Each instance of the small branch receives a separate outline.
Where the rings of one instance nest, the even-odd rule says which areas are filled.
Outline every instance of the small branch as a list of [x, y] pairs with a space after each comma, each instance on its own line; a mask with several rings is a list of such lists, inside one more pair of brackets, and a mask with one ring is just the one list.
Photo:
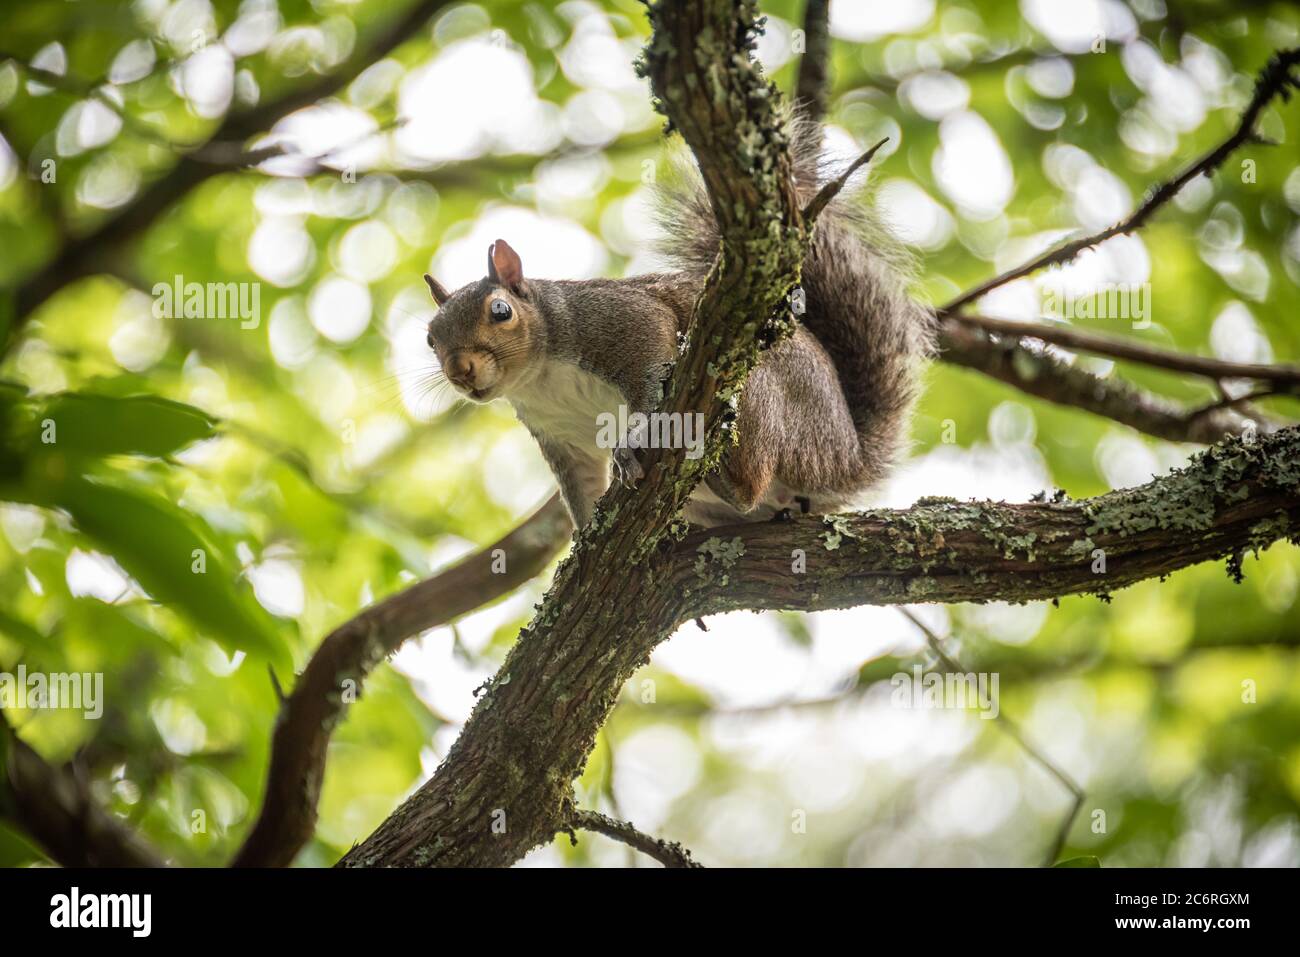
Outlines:
[[941, 360], [977, 371], [1026, 393], [1064, 406], [1091, 412], [1167, 441], [1212, 444], [1229, 435], [1274, 431], [1276, 425], [1268, 419], [1244, 416], [1230, 408], [1205, 410], [1203, 414], [1119, 380], [1101, 377], [1044, 352], [1037, 352], [952, 318], [940, 319]]
[[802, 215], [805, 226], [810, 227], [821, 212], [843, 188], [854, 173], [873, 158], [877, 151], [890, 140], [886, 137], [878, 142], [859, 157], [839, 176], [825, 184], [803, 210]]
[[1259, 75], [1253, 95], [1234, 133], [1225, 141], [1205, 154], [1171, 179], [1159, 184], [1128, 218], [1096, 234], [1065, 243], [1031, 261], [997, 276], [963, 293], [943, 307], [943, 311], [953, 312], [985, 295], [992, 290], [1049, 266], [1068, 262], [1084, 250], [1115, 236], [1136, 231], [1161, 207], [1171, 200], [1189, 182], [1200, 175], [1208, 175], [1220, 166], [1233, 151], [1248, 141], [1255, 140], [1255, 124], [1264, 107], [1277, 95], [1288, 100], [1291, 87], [1300, 87], [1300, 82], [1290, 73], [1300, 60], [1300, 47], [1276, 53]]
[[8, 60], [34, 80], [66, 94], [95, 100], [117, 116], [125, 128], [139, 136], [169, 151], [182, 151], [189, 147], [184, 144], [174, 142], [152, 126], [137, 119], [105, 92], [103, 84], [92, 84], [72, 76], [56, 73], [33, 65], [27, 61], [9, 52], [0, 51], [0, 61]]
[[[690, 852], [681, 844], [651, 837], [639, 831], [629, 823], [623, 822], [598, 812], [590, 810], [575, 809], [570, 815], [567, 827], [595, 832], [621, 842], [649, 856], [667, 868], [703, 868], [701, 864], [693, 860]], [[575, 845], [578, 841], [571, 833], [571, 839]]]
[[796, 86], [795, 99], [809, 119], [819, 121], [826, 115], [829, 103], [830, 89], [829, 65], [830, 61], [829, 0], [807, 0], [803, 24], [804, 40], [804, 51], [801, 58]]
[[[525, 522], [497, 542], [440, 573], [374, 605], [331, 632], [318, 647], [283, 704], [275, 725], [265, 794], [258, 818], [233, 862], [233, 866], [288, 866], [313, 833], [330, 736], [350, 703], [360, 696], [363, 682], [373, 668], [411, 636], [448, 622], [510, 591], [537, 575], [566, 543], [571, 525], [558, 497], [553, 497]], [[497, 573], [499, 557], [504, 557], [504, 572]]]
[[[127, 245], [163, 213], [193, 189], [227, 167], [183, 154], [175, 166], [143, 189], [124, 209], [84, 235], [71, 239], [51, 261], [23, 281], [17, 290], [14, 314], [8, 328], [0, 334], [0, 357], [13, 344], [20, 328], [40, 305], [68, 284], [101, 269], [106, 258]], [[372, 63], [384, 57], [450, 1], [448, 0], [416, 0], [405, 12], [376, 33], [367, 43], [359, 42], [353, 55], [333, 72], [245, 111], [226, 114], [208, 143], [241, 143], [272, 127], [282, 117], [337, 93]], [[256, 160], [259, 151], [251, 151], [244, 159], [256, 163], [277, 153], [269, 153]]]
[[360, 134], [321, 153], [312, 155], [298, 153], [294, 147], [283, 142], [269, 144], [255, 149], [247, 149], [240, 143], [210, 143], [188, 155], [205, 163], [229, 169], [249, 169], [271, 159], [284, 158], [296, 159], [304, 163], [304, 169], [294, 175], [304, 178], [324, 173], [339, 173], [339, 168], [328, 165], [332, 158], [364, 144], [373, 138], [400, 128], [408, 121], [404, 118], [399, 118]]
[[1035, 339], [1060, 345], [1073, 350], [1138, 362], [1146, 365], [1215, 379], [1242, 378], [1300, 386], [1300, 367], [1282, 364], [1277, 365], [1234, 362], [1186, 354], [1149, 345], [1129, 339], [1101, 334], [1072, 326], [1042, 322], [1029, 322], [967, 314], [950, 315], [956, 321], [1002, 335]]
[[[1017, 723], [999, 709], [995, 718], [995, 724], [1018, 744], [1029, 756], [1068, 790], [1072, 797], [1072, 807], [1062, 822], [1046, 857], [1045, 866], [1050, 867], [1056, 863], [1068, 837], [1069, 832], [1085, 798], [1085, 792], [1069, 775], [1029, 742]], [[949, 673], [964, 674], [969, 671], [945, 651], [940, 637], [914, 613], [906, 607], [899, 607], [899, 611], [924, 635], [929, 646]]]
[[1285, 395], [1296, 395], [1293, 390], [1280, 389], [1274, 386], [1267, 386], [1239, 396], [1222, 395], [1220, 399], [1195, 410], [1189, 414], [1192, 419], [1211, 414], [1224, 409], [1239, 409], [1259, 400]]
[[0, 817], [12, 818], [23, 832], [35, 839], [56, 863], [66, 867], [167, 867], [163, 857], [144, 840], [98, 806], [89, 792], [88, 784], [70, 768], [55, 768], [17, 736], [0, 712]]

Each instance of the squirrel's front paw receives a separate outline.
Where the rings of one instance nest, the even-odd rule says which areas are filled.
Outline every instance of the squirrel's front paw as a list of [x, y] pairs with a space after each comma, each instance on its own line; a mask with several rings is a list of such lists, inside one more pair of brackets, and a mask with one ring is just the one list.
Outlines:
[[634, 449], [627, 446], [621, 446], [613, 449], [613, 463], [615, 479], [623, 486], [632, 487], [644, 476], [644, 472], [638, 460]]

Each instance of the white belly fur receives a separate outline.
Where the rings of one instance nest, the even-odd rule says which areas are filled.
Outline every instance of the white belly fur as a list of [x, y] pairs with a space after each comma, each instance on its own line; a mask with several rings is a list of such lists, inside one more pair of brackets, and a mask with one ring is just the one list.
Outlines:
[[[507, 397], [521, 418], [531, 429], [544, 435], [553, 444], [566, 447], [571, 453], [606, 476], [612, 450], [598, 445], [597, 438], [601, 432], [599, 415], [612, 414], [617, 422], [619, 406], [626, 402], [620, 390], [603, 379], [568, 362], [550, 362], [534, 377]], [[796, 513], [799, 508], [793, 501], [794, 491], [774, 487], [754, 511], [746, 514], [735, 511], [701, 482], [694, 491], [684, 513], [688, 521], [707, 526], [766, 520], [783, 508], [792, 506]], [[844, 502], [813, 502], [813, 511], [820, 513], [835, 511]], [[597, 486], [596, 475], [588, 480]]]
[[605, 413], [617, 416], [619, 406], [626, 401], [619, 389], [602, 379], [568, 362], [549, 362], [535, 377], [508, 397], [529, 427], [545, 435], [554, 444], [564, 446], [585, 457], [609, 459], [611, 449], [598, 447], [597, 440], [600, 430], [598, 416]]

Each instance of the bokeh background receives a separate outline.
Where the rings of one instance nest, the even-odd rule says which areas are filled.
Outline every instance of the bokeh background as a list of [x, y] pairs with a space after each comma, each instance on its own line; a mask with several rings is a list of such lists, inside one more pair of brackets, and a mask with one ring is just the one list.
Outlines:
[[[507, 237], [533, 276], [579, 278], [653, 270], [648, 184], [665, 157], [660, 120], [633, 66], [648, 27], [633, 0], [452, 4], [329, 101], [292, 113], [250, 146], [280, 145], [284, 155], [208, 178], [148, 228], [42, 306], [0, 364], [8, 433], [0, 520], [0, 670], [104, 672], [106, 714], [7, 710], [20, 735], [51, 761], [78, 760], [100, 800], [182, 864], [224, 864], [246, 831], [259, 802], [276, 704], [267, 665], [286, 683], [333, 624], [503, 533], [550, 493], [552, 478], [507, 406], [470, 407], [429, 386], [427, 269], [452, 287], [481, 277], [488, 242]], [[845, 157], [888, 134], [873, 167], [873, 200], [918, 258], [916, 294], [936, 303], [1080, 230], [1094, 231], [1124, 216], [1152, 183], [1227, 136], [1272, 50], [1300, 43], [1300, 12], [1292, 3], [1178, 0], [834, 0], [830, 147]], [[580, 800], [686, 845], [707, 865], [1036, 865], [1052, 842], [1071, 797], [1020, 745], [974, 713], [891, 707], [889, 677], [933, 660], [916, 625], [892, 608], [813, 614], [732, 614], [682, 628], [630, 682], [581, 779]], [[1284, 543], [1244, 562], [1245, 582], [1235, 585], [1222, 565], [1198, 567], [1097, 600], [915, 609], [967, 669], [999, 673], [1002, 713], [1087, 792], [1065, 855], [1096, 855], [1104, 866], [1300, 864], [1300, 549]], [[389, 0], [42, 0], [6, 6], [0, 43], [0, 282], [10, 291], [71, 237], [119, 212], [222, 119], [335, 69], [399, 11]], [[1300, 360], [1300, 105], [1276, 103], [1260, 121], [1273, 146], [1251, 145], [1189, 188], [1138, 235], [1114, 239], [1062, 270], [1005, 286], [982, 305], [993, 316], [1037, 318], [1046, 281], [1085, 291], [1106, 283], [1151, 283], [1152, 327], [1102, 319], [1080, 325], [1205, 355], [1252, 362]], [[929, 372], [909, 460], [878, 501], [904, 507], [923, 494], [1019, 501], [1054, 487], [1084, 498], [1174, 469], [1192, 452], [936, 362]], [[437, 764], [549, 580], [549, 573], [510, 597], [411, 641], [375, 674], [333, 738], [318, 832], [298, 863], [326, 866], [380, 822]], [[151, 289], [180, 275], [188, 282], [260, 282], [260, 320], [157, 318]], [[758, 54], [780, 87], [792, 87], [803, 5], [772, 0]], [[1191, 405], [1215, 400], [1212, 384], [1153, 369], [1057, 353]], [[626, 847], [588, 834], [534, 851], [527, 865], [647, 865]], [[54, 408], [86, 438], [44, 448], [13, 438]], [[0, 864], [35, 864], [43, 855], [0, 821]], [[103, 435], [104, 402], [148, 395], [184, 404], [138, 402]], [[208, 575], [188, 575], [194, 537], [208, 542]], [[1262, 404], [1280, 418], [1300, 413], [1294, 400]], [[22, 63], [65, 79], [43, 84]]]

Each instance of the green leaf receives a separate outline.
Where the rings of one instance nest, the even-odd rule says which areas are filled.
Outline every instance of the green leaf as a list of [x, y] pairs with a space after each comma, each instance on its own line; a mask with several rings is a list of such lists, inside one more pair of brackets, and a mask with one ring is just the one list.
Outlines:
[[1055, 868], [1101, 868], [1099, 858], [1095, 856], [1081, 856], [1061, 861], [1052, 866]]
[[115, 397], [64, 392], [40, 403], [23, 403], [27, 416], [19, 417], [20, 441], [29, 447], [55, 449], [72, 456], [95, 457], [117, 454], [134, 454], [155, 457], [167, 456], [196, 441], [213, 437], [217, 422], [197, 408], [155, 396]]
[[30, 480], [22, 490], [31, 504], [60, 508], [70, 514], [80, 531], [101, 545], [155, 599], [187, 617], [200, 630], [227, 648], [264, 656], [283, 666], [289, 659], [276, 622], [256, 601], [214, 542], [212, 532], [202, 520], [183, 511], [161, 497], [107, 483], [103, 479], [64, 474], [38, 486]]
[[47, 647], [50, 643], [49, 639], [30, 624], [15, 617], [3, 609], [0, 609], [0, 633], [4, 633], [25, 647], [30, 648]]

